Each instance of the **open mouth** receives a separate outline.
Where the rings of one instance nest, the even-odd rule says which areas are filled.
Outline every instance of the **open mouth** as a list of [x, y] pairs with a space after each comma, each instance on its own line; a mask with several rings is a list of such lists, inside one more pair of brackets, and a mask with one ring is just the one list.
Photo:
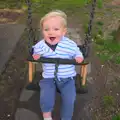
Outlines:
[[49, 39], [52, 41], [53, 41], [57, 38], [55, 37], [50, 37]]

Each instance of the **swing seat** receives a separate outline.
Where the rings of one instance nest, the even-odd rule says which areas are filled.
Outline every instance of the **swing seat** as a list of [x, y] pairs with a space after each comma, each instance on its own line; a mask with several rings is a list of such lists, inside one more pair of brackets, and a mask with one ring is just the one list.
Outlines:
[[[34, 80], [36, 73], [36, 69], [35, 69], [36, 67], [36, 63], [42, 62], [43, 63], [55, 63], [56, 60], [60, 60], [58, 61], [62, 64], [71, 64], [80, 65], [81, 67], [81, 71], [80, 69], [81, 73], [79, 74], [77, 74], [76, 79], [76, 92], [80, 94], [83, 94], [88, 92], [86, 85], [87, 71], [87, 66], [89, 63], [90, 62], [85, 62], [85, 61], [81, 63], [76, 63], [75, 60], [62, 59], [50, 58], [45, 59], [47, 58], [42, 58], [42, 57], [38, 60], [34, 60], [31, 55], [30, 55], [27, 60], [28, 60], [29, 69], [28, 73], [29, 71], [29, 75], [28, 78], [29, 76], [29, 81], [28, 81], [29, 83], [26, 87], [26, 89], [31, 90], [35, 90], [39, 91], [40, 90], [38, 81], [37, 83], [33, 82], [36, 80]], [[57, 91], [59, 92], [58, 89]]]

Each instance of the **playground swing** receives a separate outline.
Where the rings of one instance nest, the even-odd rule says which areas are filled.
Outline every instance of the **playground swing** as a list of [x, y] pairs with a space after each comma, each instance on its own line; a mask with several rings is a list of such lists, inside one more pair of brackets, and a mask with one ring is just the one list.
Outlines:
[[[90, 20], [88, 24], [88, 30], [86, 34], [86, 36], [84, 40], [84, 44], [82, 45], [78, 45], [78, 46], [82, 52], [85, 59], [82, 63], [76, 63], [76, 62], [73, 58], [73, 60], [57, 58], [46, 58], [42, 57], [38, 60], [34, 60], [32, 57], [33, 50], [32, 47], [33, 43], [32, 44], [31, 46], [31, 42], [33, 42], [36, 43], [35, 36], [34, 32], [35, 34], [36, 28], [35, 30], [32, 26], [32, 15], [31, 6], [32, 4], [30, 0], [26, 0], [26, 2], [28, 6], [28, 22], [27, 20], [28, 26], [28, 34], [29, 44], [28, 46], [29, 50], [29, 54], [28, 59], [27, 57], [29, 68], [28, 70], [29, 84], [25, 87], [30, 90], [36, 90], [34, 89], [38, 90], [39, 88], [38, 82], [36, 85], [33, 81], [34, 81], [35, 69], [35, 65], [36, 61], [38, 63], [54, 63], [55, 65], [55, 72], [54, 74], [56, 79], [57, 79], [57, 75], [58, 65], [61, 64], [69, 64], [80, 65], [81, 67], [81, 71], [80, 69], [81, 73], [79, 74], [77, 74], [76, 79], [77, 83], [76, 85], [76, 89], [77, 93], [83, 94], [88, 92], [86, 85], [87, 73], [87, 67], [89, 63], [86, 59], [89, 55], [91, 39], [92, 24], [94, 17], [95, 8], [96, 4], [96, 0], [92, 0], [92, 7], [90, 15]], [[80, 85], [77, 85], [78, 84]]]

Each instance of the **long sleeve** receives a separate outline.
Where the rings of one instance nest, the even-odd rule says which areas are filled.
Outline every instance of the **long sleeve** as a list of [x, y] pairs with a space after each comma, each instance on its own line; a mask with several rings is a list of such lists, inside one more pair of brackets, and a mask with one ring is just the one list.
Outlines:
[[83, 55], [81, 51], [75, 42], [73, 42], [74, 46], [74, 59], [76, 57], [80, 57], [84, 59]]
[[39, 42], [35, 45], [33, 47], [33, 54], [37, 54], [41, 55], [45, 53], [43, 52], [45, 52], [43, 48], [42, 41]]
[[80, 49], [78, 49], [80, 48], [76, 46], [75, 53], [75, 57], [79, 57], [84, 58], [82, 53]]

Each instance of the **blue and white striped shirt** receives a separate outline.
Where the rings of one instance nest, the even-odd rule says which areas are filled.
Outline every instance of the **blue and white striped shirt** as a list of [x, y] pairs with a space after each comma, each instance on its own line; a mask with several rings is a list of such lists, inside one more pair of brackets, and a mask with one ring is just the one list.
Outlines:
[[[58, 58], [69, 59], [73, 59], [78, 56], [83, 58], [83, 56], [81, 52], [77, 46], [77, 44], [73, 41], [66, 37], [63, 37], [59, 43], [58, 43], [56, 48], [54, 52], [47, 44], [46, 44], [44, 40], [39, 41], [34, 47], [33, 45], [34, 51], [33, 55], [34, 54], [39, 54], [43, 57], [50, 58]], [[70, 65], [68, 64], [64, 65], [60, 64], [58, 67], [58, 71], [57, 76], [59, 78], [65, 78], [72, 77], [76, 75], [75, 66], [76, 65]], [[42, 65], [43, 69], [43, 73], [42, 74], [44, 78], [54, 78], [55, 64], [47, 63], [43, 63]]]

